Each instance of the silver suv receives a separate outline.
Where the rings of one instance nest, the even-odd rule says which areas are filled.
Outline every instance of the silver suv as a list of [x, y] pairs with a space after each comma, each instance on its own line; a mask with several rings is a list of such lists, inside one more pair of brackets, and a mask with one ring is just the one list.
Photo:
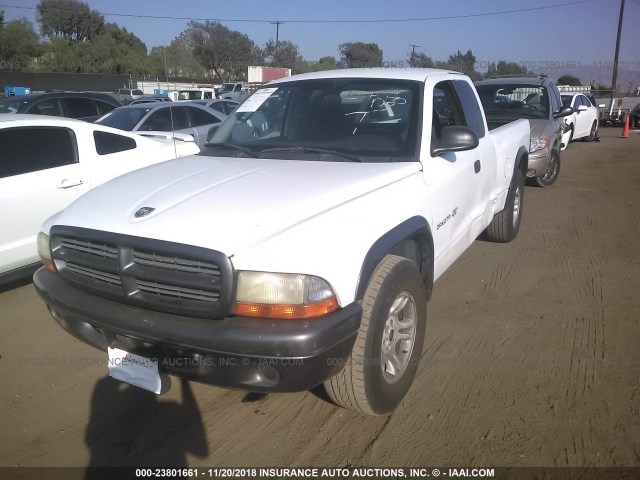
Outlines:
[[485, 111], [489, 128], [493, 129], [519, 118], [527, 119], [530, 123], [531, 134], [527, 177], [530, 183], [542, 187], [550, 186], [557, 180], [560, 170], [560, 152], [563, 129], [562, 118], [573, 113], [572, 107], [563, 107], [560, 94], [556, 85], [544, 75], [538, 76], [510, 77], [500, 77], [476, 82], [476, 87]]

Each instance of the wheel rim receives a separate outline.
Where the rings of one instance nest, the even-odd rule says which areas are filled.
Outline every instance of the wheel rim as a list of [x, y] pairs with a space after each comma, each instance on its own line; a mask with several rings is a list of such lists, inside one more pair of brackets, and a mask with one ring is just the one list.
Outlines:
[[513, 228], [517, 227], [519, 221], [521, 202], [521, 196], [520, 185], [518, 184], [515, 191], [514, 195], [513, 214]]
[[555, 176], [557, 171], [558, 163], [556, 155], [552, 155], [548, 165], [547, 170], [543, 178], [546, 182], [552, 180]]
[[382, 336], [381, 355], [381, 365], [383, 377], [387, 383], [392, 384], [400, 380], [409, 363], [416, 337], [416, 321], [417, 311], [415, 301], [412, 295], [406, 291], [399, 294], [391, 305]]

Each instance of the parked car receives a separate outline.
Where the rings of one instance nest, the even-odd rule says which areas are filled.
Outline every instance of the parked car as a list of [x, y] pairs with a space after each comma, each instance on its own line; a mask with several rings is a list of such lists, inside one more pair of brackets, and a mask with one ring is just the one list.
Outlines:
[[[409, 390], [421, 359], [427, 320], [427, 305], [434, 283], [481, 234], [490, 241], [507, 242], [517, 237], [522, 217], [530, 131], [528, 121], [520, 119], [489, 131], [474, 87], [468, 76], [437, 69], [378, 69], [342, 69], [301, 75], [271, 82], [231, 114], [203, 152], [116, 179], [94, 190], [44, 224], [38, 241], [44, 265], [34, 276], [35, 287], [62, 328], [111, 357], [111, 376], [159, 393], [165, 388], [160, 374], [170, 373], [208, 383], [257, 392], [303, 391], [322, 384], [335, 403], [362, 413], [378, 415], [394, 410]], [[432, 109], [435, 97], [450, 116], [445, 124]]]
[[199, 149], [193, 141], [154, 140], [118, 130], [70, 119], [18, 114], [0, 114], [0, 143], [2, 154], [0, 169], [0, 226], [0, 284], [9, 282], [33, 271], [33, 266], [37, 261], [36, 237], [40, 226], [45, 219], [63, 209], [82, 194], [112, 178], [139, 168], [180, 156], [197, 153]]
[[96, 123], [127, 131], [140, 132], [158, 131], [163, 132], [178, 132], [192, 135], [197, 145], [202, 149], [211, 130], [216, 128], [227, 116], [219, 112], [200, 105], [186, 104], [175, 102], [155, 102], [150, 104], [124, 106], [116, 109], [99, 119]]
[[52, 92], [50, 93], [35, 94], [11, 97], [0, 100], [0, 113], [18, 113], [57, 116], [77, 119], [92, 122], [121, 105], [116, 99], [106, 94], [86, 92]]
[[531, 129], [531, 134], [527, 177], [530, 183], [542, 187], [551, 186], [557, 179], [560, 172], [560, 157], [563, 129], [563, 118], [573, 112], [571, 108], [562, 105], [560, 93], [555, 83], [542, 75], [527, 77], [499, 77], [476, 82], [476, 87], [484, 108], [490, 129], [497, 127], [518, 118], [528, 119]]
[[167, 96], [145, 96], [132, 100], [125, 104], [130, 105], [135, 105], [147, 103], [160, 102], [169, 102], [173, 101]]
[[225, 115], [231, 114], [240, 104], [240, 103], [231, 100], [215, 99], [210, 100], [196, 100], [189, 103], [192, 103], [202, 105], [206, 107], [211, 108]]
[[144, 92], [139, 89], [122, 88], [121, 89], [117, 89], [113, 92], [113, 96], [122, 97], [123, 99], [134, 100], [144, 96]]
[[[564, 132], [562, 138], [562, 149], [564, 150], [573, 139], [583, 139], [586, 141], [591, 142], [597, 137], [599, 112], [598, 107], [593, 105], [590, 99], [585, 95], [581, 93], [563, 93], [561, 97], [563, 105], [571, 107], [574, 110], [572, 114], [564, 117]], [[606, 106], [602, 103], [602, 107]]]
[[226, 99], [236, 101], [241, 103], [248, 98], [249, 94], [249, 90], [244, 87], [243, 83], [239, 82], [228, 82], [223, 84], [217, 89], [218, 98], [222, 99]]

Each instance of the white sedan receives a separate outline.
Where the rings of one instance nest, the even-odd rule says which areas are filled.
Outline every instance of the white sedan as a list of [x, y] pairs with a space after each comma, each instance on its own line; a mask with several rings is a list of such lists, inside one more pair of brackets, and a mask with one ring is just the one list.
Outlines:
[[572, 140], [581, 139], [590, 142], [594, 140], [597, 136], [598, 126], [598, 107], [594, 106], [586, 96], [580, 93], [572, 94], [561, 94], [563, 106], [571, 106], [574, 110], [573, 114], [566, 116], [564, 120], [564, 132], [562, 138], [562, 150], [566, 149], [569, 144]]
[[36, 115], [0, 114], [0, 285], [25, 276], [38, 264], [36, 237], [41, 225], [47, 218], [60, 211], [88, 190], [124, 173], [180, 156], [192, 155], [199, 152], [197, 145], [188, 136], [168, 135], [149, 138], [115, 129], [72, 119]]

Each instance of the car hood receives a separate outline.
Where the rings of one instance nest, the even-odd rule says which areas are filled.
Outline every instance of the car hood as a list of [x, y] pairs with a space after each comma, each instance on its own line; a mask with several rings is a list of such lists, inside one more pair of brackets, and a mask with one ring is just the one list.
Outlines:
[[529, 119], [531, 133], [530, 134], [531, 138], [549, 137], [553, 134], [555, 130], [554, 126], [554, 122], [547, 119]]
[[420, 172], [420, 162], [392, 163], [357, 163], [190, 156], [161, 163], [124, 175], [90, 191], [56, 217], [55, 224], [73, 226], [175, 242], [219, 250], [230, 256], [345, 203]]

